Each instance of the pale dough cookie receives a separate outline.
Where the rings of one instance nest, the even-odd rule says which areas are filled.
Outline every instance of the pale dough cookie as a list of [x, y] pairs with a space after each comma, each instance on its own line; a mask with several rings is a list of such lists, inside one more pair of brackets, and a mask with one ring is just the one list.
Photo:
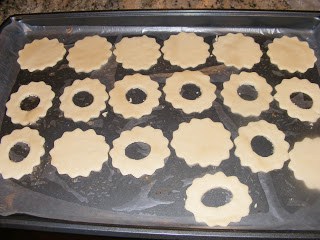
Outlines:
[[164, 45], [161, 50], [163, 54], [164, 59], [169, 61], [173, 65], [177, 65], [183, 68], [195, 67], [206, 62], [206, 60], [209, 56], [209, 44], [205, 43], [203, 37], [198, 36], [194, 33], [181, 32], [180, 34], [170, 36], [169, 39], [164, 42]]
[[[306, 79], [301, 79], [294, 77], [290, 79], [283, 79], [281, 83], [275, 87], [276, 91], [274, 98], [279, 102], [279, 107], [287, 111], [287, 113], [290, 117], [297, 118], [302, 121], [316, 122], [320, 115], [320, 90], [318, 85], [310, 82]], [[290, 98], [291, 94], [295, 93], [299, 93], [299, 92], [303, 93], [309, 96], [313, 100], [311, 108], [307, 109], [301, 108], [293, 103]]]
[[[259, 116], [262, 111], [269, 109], [269, 105], [273, 98], [271, 94], [273, 88], [267, 83], [265, 79], [254, 72], [249, 73], [243, 72], [238, 75], [236, 74], [232, 74], [229, 81], [225, 82], [223, 85], [223, 90], [220, 92], [223, 97], [224, 104], [231, 108], [231, 112], [239, 114], [245, 117], [252, 116]], [[256, 99], [251, 101], [246, 100], [240, 97], [237, 91], [239, 87], [244, 85], [249, 85], [254, 87], [258, 94]]]
[[252, 37], [245, 36], [240, 33], [235, 34], [231, 33], [226, 34], [228, 35], [218, 37], [217, 41], [213, 45], [213, 49], [212, 53], [216, 56], [218, 62], [222, 62], [227, 66], [233, 66], [239, 69], [244, 68], [251, 69], [255, 63], [259, 63], [261, 58], [262, 54], [259, 44], [256, 43]]
[[[40, 136], [37, 130], [31, 129], [26, 127], [22, 129], [15, 130], [9, 135], [4, 136], [1, 140], [0, 149], [0, 171], [4, 179], [10, 178], [19, 179], [26, 174], [30, 174], [33, 170], [33, 167], [40, 164], [40, 158], [45, 152], [43, 146], [45, 142], [44, 138]], [[19, 162], [15, 162], [9, 159], [9, 155], [10, 149], [19, 142], [27, 144], [30, 150], [27, 156], [23, 160]]]
[[[86, 79], [74, 81], [72, 85], [65, 88], [63, 93], [60, 98], [61, 103], [60, 108], [63, 111], [66, 118], [70, 118], [74, 121], [81, 121], [86, 122], [93, 118], [99, 117], [101, 111], [106, 108], [106, 102], [109, 97], [106, 91], [106, 87], [97, 79], [86, 78]], [[83, 91], [90, 93], [93, 97], [93, 101], [90, 105], [83, 107], [77, 106], [73, 101], [73, 97], [78, 93]]]
[[212, 165], [217, 166], [224, 160], [228, 158], [230, 154], [230, 149], [234, 146], [230, 139], [231, 133], [225, 129], [222, 123], [218, 122], [214, 122], [208, 118], [204, 119], [193, 119], [188, 123], [185, 122], [180, 124], [178, 129], [173, 133], [173, 138], [171, 142], [171, 145], [175, 150], [178, 157], [185, 159], [186, 163], [191, 166], [198, 164], [202, 167], [206, 167]]
[[91, 171], [100, 171], [104, 162], [108, 160], [109, 145], [105, 142], [105, 138], [101, 135], [97, 135], [93, 129], [84, 131], [80, 129], [76, 129], [73, 131], [64, 133], [61, 138], [55, 140], [53, 149], [50, 151], [51, 159], [52, 157], [51, 164], [56, 167], [59, 174], [68, 174], [72, 178], [79, 176], [88, 177]]
[[275, 64], [281, 70], [286, 70], [292, 73], [298, 71], [303, 73], [307, 71], [308, 69], [313, 67], [315, 62], [316, 62], [316, 58], [313, 50], [309, 47], [308, 43], [304, 41], [300, 41], [297, 37], [292, 37], [282, 36], [284, 37], [274, 39], [274, 41], [268, 45], [268, 49], [267, 54], [270, 58], [271, 63]]
[[[239, 136], [233, 141], [236, 146], [235, 155], [241, 160], [241, 165], [250, 167], [253, 172], [268, 172], [273, 170], [282, 168], [285, 161], [289, 159], [288, 151], [289, 145], [285, 140], [285, 134], [278, 129], [276, 125], [267, 122], [262, 120], [255, 122], [251, 122], [246, 126], [240, 127], [238, 132]], [[273, 148], [273, 152], [270, 156], [266, 157], [261, 156], [254, 152], [251, 146], [252, 139], [257, 136], [261, 136], [265, 138], [272, 143]]]
[[[195, 112], [201, 112], [206, 109], [210, 108], [212, 106], [212, 102], [215, 100], [216, 96], [215, 94], [216, 86], [210, 82], [210, 77], [204, 74], [199, 71], [190, 71], [186, 70], [188, 71], [174, 73], [173, 75], [166, 80], [166, 84], [163, 90], [166, 95], [166, 101], [170, 102], [175, 108], [182, 109], [185, 113], [189, 114]], [[182, 87], [188, 84], [193, 84], [200, 88], [201, 94], [197, 99], [191, 100], [182, 97], [180, 94]]]
[[312, 139], [310, 138], [305, 138], [300, 142], [296, 142], [293, 148], [289, 153], [290, 158], [291, 160], [289, 164], [289, 168], [293, 171], [296, 178], [300, 180], [305, 181], [304, 182], [308, 188], [316, 189], [320, 189], [320, 179], [319, 170], [320, 162], [319, 158], [320, 154], [320, 137]]
[[122, 63], [123, 68], [132, 69], [136, 71], [141, 70], [146, 70], [157, 63], [157, 61], [161, 54], [159, 50], [160, 46], [154, 38], [150, 38], [146, 36], [140, 37], [133, 37], [129, 38], [127, 37], [123, 38], [120, 42], [115, 45], [114, 53], [116, 57], [117, 62]]
[[[197, 222], [202, 222], [206, 223], [209, 227], [218, 226], [227, 226], [231, 222], [239, 222], [241, 218], [248, 215], [250, 211], [250, 204], [252, 203], [252, 199], [249, 194], [249, 190], [247, 185], [243, 184], [239, 181], [237, 177], [233, 176], [227, 177], [223, 172], [219, 172], [213, 175], [207, 174], [200, 178], [194, 179], [191, 186], [187, 189], [186, 194], [185, 208], [189, 211], [193, 213], [195, 218]], [[208, 207], [202, 203], [202, 198], [210, 189], [221, 188], [229, 191], [232, 193], [232, 197], [231, 201], [222, 206], [218, 207]]]
[[[109, 152], [112, 159], [112, 165], [116, 168], [118, 168], [123, 175], [127, 175], [132, 174], [134, 177], [138, 178], [144, 175], [151, 175], [158, 169], [163, 167], [165, 159], [170, 156], [170, 151], [168, 147], [168, 141], [163, 135], [162, 131], [158, 129], [155, 129], [149, 126], [143, 128], [141, 127], [135, 127], [131, 130], [122, 132], [119, 138], [113, 141], [113, 149]], [[125, 153], [126, 147], [135, 142], [142, 142], [150, 145], [150, 153], [145, 157], [139, 160], [135, 160], [127, 157]]]
[[75, 69], [76, 72], [85, 72], [87, 73], [100, 68], [103, 64], [107, 63], [110, 56], [111, 56], [112, 52], [111, 53], [112, 44], [107, 41], [107, 39], [99, 36], [88, 36], [81, 40], [77, 41], [73, 47], [69, 51], [67, 58], [70, 67]]
[[[46, 115], [47, 111], [52, 105], [52, 101], [55, 95], [50, 86], [45, 84], [44, 82], [32, 82], [27, 85], [21, 85], [17, 92], [11, 94], [10, 99], [6, 104], [7, 110], [6, 114], [10, 117], [12, 122], [16, 124], [26, 125], [35, 123], [38, 120]], [[40, 101], [38, 105], [33, 109], [29, 111], [27, 110], [22, 110], [20, 106], [22, 101], [31, 96], [38, 97]]]
[[[115, 82], [114, 87], [110, 92], [110, 98], [109, 103], [113, 108], [114, 112], [120, 114], [125, 118], [140, 118], [141, 116], [150, 114], [155, 107], [159, 105], [159, 100], [161, 93], [158, 89], [159, 86], [157, 82], [151, 80], [149, 76], [138, 74], [124, 76], [122, 80]], [[134, 104], [130, 102], [126, 99], [126, 93], [132, 89], [139, 89], [143, 91], [147, 96], [144, 102], [138, 104]]]
[[53, 39], [49, 40], [48, 38], [43, 38], [39, 40], [34, 40], [34, 41], [25, 45], [23, 49], [19, 51], [19, 55], [18, 62], [20, 65], [21, 69], [26, 69], [31, 72], [37, 70], [42, 70], [48, 67], [52, 67], [57, 64], [58, 61], [62, 60], [66, 52], [64, 45], [57, 40], [58, 39]]

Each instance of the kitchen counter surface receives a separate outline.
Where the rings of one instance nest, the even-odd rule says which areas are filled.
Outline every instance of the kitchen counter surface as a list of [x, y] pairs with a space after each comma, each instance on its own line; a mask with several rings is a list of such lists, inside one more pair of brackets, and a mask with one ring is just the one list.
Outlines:
[[267, 1], [257, 0], [182, 0], [105, 0], [88, 0], [84, 1], [80, 0], [57, 0], [53, 1], [39, 0], [0, 0], [0, 23], [2, 23], [5, 19], [11, 15], [18, 14], [49, 12], [74, 11], [110, 10], [139, 9], [254, 9], [277, 10], [295, 10], [320, 11], [320, 0], [315, 0], [302, 1], [300, 0], [271, 0]]

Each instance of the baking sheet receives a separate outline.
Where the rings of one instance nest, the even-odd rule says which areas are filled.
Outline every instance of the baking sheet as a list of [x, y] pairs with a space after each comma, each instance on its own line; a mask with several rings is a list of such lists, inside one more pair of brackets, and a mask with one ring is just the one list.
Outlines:
[[[285, 71], [281, 71], [271, 64], [266, 54], [267, 46], [273, 39], [284, 35], [297, 37], [308, 42], [319, 59], [319, 26], [315, 25], [311, 28], [274, 28], [270, 27], [260, 28], [220, 26], [169, 26], [165, 24], [157, 26], [122, 26], [86, 26], [85, 21], [78, 25], [57, 25], [53, 16], [51, 24], [27, 24], [22, 21], [14, 20], [3, 29], [0, 36], [0, 116], [2, 120], [0, 136], [6, 135], [23, 126], [13, 124], [5, 114], [5, 104], [11, 92], [15, 92], [22, 85], [34, 81], [43, 81], [51, 86], [56, 95], [46, 117], [31, 126], [36, 128], [46, 140], [45, 148], [46, 152], [35, 171], [19, 180], [3, 180], [0, 176], [0, 215], [5, 216], [20, 213], [47, 218], [89, 223], [114, 224], [120, 226], [143, 226], [191, 229], [209, 228], [203, 224], [196, 223], [192, 214], [184, 209], [185, 192], [194, 178], [200, 177], [207, 173], [223, 172], [227, 175], [237, 176], [241, 182], [248, 185], [253, 202], [250, 207], [250, 214], [239, 222], [230, 224], [226, 229], [279, 230], [320, 230], [320, 191], [307, 189], [302, 182], [295, 179], [293, 173], [287, 167], [288, 161], [282, 169], [266, 173], [252, 173], [248, 167], [241, 167], [239, 159], [234, 156], [234, 147], [230, 153], [230, 158], [222, 162], [220, 166], [203, 168], [198, 166], [190, 167], [181, 159], [176, 156], [174, 150], [170, 147], [171, 153], [164, 168], [157, 170], [155, 174], [137, 179], [131, 176], [122, 176], [118, 170], [112, 167], [111, 158], [104, 164], [101, 172], [92, 172], [89, 177], [79, 177], [72, 179], [66, 175], [59, 175], [50, 164], [49, 150], [53, 148], [53, 142], [65, 132], [80, 128], [84, 130], [92, 128], [99, 134], [105, 136], [108, 144], [112, 147], [112, 141], [119, 136], [121, 132], [137, 126], [151, 126], [162, 130], [168, 139], [172, 140], [172, 132], [178, 128], [179, 123], [189, 121], [193, 118], [210, 118], [214, 121], [221, 121], [232, 134], [232, 141], [237, 137], [237, 129], [252, 121], [263, 119], [275, 124], [285, 133], [291, 149], [294, 143], [306, 137], [320, 136], [320, 128], [319, 121], [313, 124], [303, 123], [296, 119], [289, 118], [284, 110], [280, 109], [274, 100], [268, 111], [262, 113], [260, 117], [251, 117], [245, 118], [230, 112], [229, 108], [223, 105], [220, 93], [223, 82], [228, 80], [229, 75], [241, 72], [234, 68], [228, 68], [217, 62], [214, 56], [210, 56], [206, 63], [195, 68], [209, 75], [212, 81], [217, 87], [217, 97], [211, 108], [202, 112], [187, 115], [164, 101], [164, 93], [160, 99], [160, 105], [149, 115], [136, 120], [125, 119], [114, 113], [108, 104], [106, 111], [108, 116], [92, 120], [87, 123], [75, 123], [69, 119], [65, 119], [59, 108], [59, 98], [65, 86], [69, 85], [76, 79], [82, 79], [86, 77], [97, 78], [106, 85], [108, 92], [112, 89], [114, 82], [136, 72], [131, 70], [123, 69], [121, 65], [116, 63], [114, 55], [100, 70], [89, 73], [75, 73], [73, 69], [69, 68], [65, 59], [52, 68], [34, 72], [21, 71], [17, 62], [17, 52], [27, 43], [42, 37], [57, 38], [68, 49], [78, 40], [85, 36], [97, 34], [106, 37], [113, 44], [121, 40], [122, 36], [139, 36], [144, 35], [155, 37], [160, 46], [170, 35], [181, 31], [194, 32], [203, 37], [212, 51], [212, 43], [217, 36], [232, 32], [241, 32], [248, 36], [252, 36], [261, 47], [263, 54], [262, 61], [247, 72], [253, 71], [266, 78], [269, 84], [274, 87], [284, 78], [298, 77], [319, 84], [319, 61], [317, 66], [303, 74], [299, 73], [291, 74]], [[174, 72], [183, 71], [180, 67], [172, 66], [161, 57], [156, 65], [149, 70], [138, 72], [149, 76], [160, 84], [161, 92], [167, 78]]]

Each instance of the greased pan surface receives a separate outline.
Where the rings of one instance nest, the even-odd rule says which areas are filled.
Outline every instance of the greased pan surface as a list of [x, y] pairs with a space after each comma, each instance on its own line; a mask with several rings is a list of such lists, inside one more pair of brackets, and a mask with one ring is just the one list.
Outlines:
[[[111, 107], [107, 104], [107, 116], [92, 120], [87, 123], [77, 123], [65, 118], [59, 109], [59, 99], [65, 86], [70, 85], [74, 80], [88, 77], [97, 78], [106, 85], [108, 93], [113, 87], [114, 82], [136, 72], [124, 68], [116, 62], [114, 55], [101, 69], [88, 74], [84, 73], [76, 73], [69, 67], [65, 58], [54, 67], [31, 73], [25, 70], [21, 70], [17, 62], [18, 52], [24, 44], [43, 37], [56, 38], [68, 49], [78, 40], [90, 35], [99, 35], [105, 37], [113, 44], [117, 43], [125, 36], [137, 36], [146, 35], [155, 38], [160, 45], [171, 35], [181, 31], [194, 32], [205, 39], [211, 49], [216, 36], [232, 32], [241, 32], [254, 38], [264, 52], [261, 62], [246, 72], [254, 71], [265, 78], [273, 88], [285, 78], [298, 77], [319, 84], [319, 64], [305, 73], [290, 73], [278, 70], [270, 61], [266, 54], [267, 46], [273, 39], [284, 35], [297, 37], [308, 42], [315, 51], [318, 59], [320, 36], [319, 21], [316, 13], [197, 11], [137, 12], [102, 12], [26, 15], [13, 17], [4, 23], [0, 36], [0, 70], [1, 92], [0, 97], [1, 137], [22, 126], [13, 124], [5, 114], [5, 104], [11, 92], [16, 92], [19, 86], [34, 81], [43, 81], [51, 86], [56, 95], [47, 116], [33, 125], [46, 140], [45, 148], [46, 152], [39, 167], [31, 174], [19, 180], [0, 180], [0, 214], [5, 217], [1, 218], [2, 224], [21, 226], [29, 226], [31, 221], [25, 221], [11, 214], [23, 214], [50, 219], [42, 222], [49, 227], [64, 229], [55, 222], [59, 220], [68, 221], [72, 231], [72, 222], [79, 222], [94, 231], [96, 224], [102, 224], [106, 234], [117, 234], [122, 235], [121, 231], [111, 230], [113, 226], [132, 229], [122, 232], [125, 237], [147, 227], [146, 236], [151, 236], [154, 231], [160, 228], [173, 234], [180, 235], [181, 231], [191, 231], [191, 235], [213, 235], [222, 230], [227, 237], [231, 230], [244, 231], [248, 233], [270, 231], [305, 231], [309, 234], [319, 234], [320, 216], [320, 192], [306, 188], [302, 182], [295, 179], [292, 171], [287, 168], [288, 161], [282, 169], [266, 173], [252, 173], [248, 167], [242, 167], [239, 160], [234, 154], [234, 147], [230, 153], [230, 158], [216, 167], [202, 168], [198, 166], [189, 167], [184, 160], [177, 157], [174, 150], [170, 146], [171, 154], [164, 168], [157, 170], [155, 174], [137, 179], [131, 176], [122, 176], [120, 172], [112, 166], [110, 157], [100, 172], [92, 172], [87, 178], [81, 177], [73, 179], [66, 175], [59, 175], [50, 164], [49, 152], [53, 146], [53, 142], [65, 132], [80, 128], [84, 130], [92, 128], [99, 134], [105, 136], [108, 144], [112, 147], [112, 141], [119, 136], [122, 131], [129, 130], [136, 126], [150, 126], [161, 129], [170, 141], [179, 124], [195, 118], [209, 118], [215, 121], [221, 121], [230, 132], [233, 140], [237, 135], [238, 128], [252, 121], [263, 119], [275, 124], [284, 132], [291, 148], [295, 142], [307, 137], [320, 136], [319, 121], [311, 125], [288, 117], [285, 111], [280, 109], [276, 101], [272, 102], [268, 111], [262, 113], [260, 117], [245, 118], [230, 112], [229, 108], [224, 105], [220, 94], [223, 82], [228, 80], [232, 73], [240, 73], [237, 69], [218, 63], [212, 54], [205, 63], [195, 68], [210, 76], [213, 83], [217, 86], [216, 99], [211, 108], [201, 113], [185, 114], [164, 101], [163, 87], [167, 78], [174, 72], [183, 71], [180, 67], [172, 66], [161, 57], [156, 65], [146, 71], [137, 72], [148, 75], [159, 83], [162, 93], [159, 106], [149, 115], [136, 120], [128, 120], [114, 113]], [[185, 192], [194, 178], [221, 171], [228, 175], [237, 176], [241, 182], [248, 185], [253, 202], [250, 208], [250, 214], [238, 223], [234, 223], [225, 228], [218, 227], [210, 228], [195, 222], [192, 214], [184, 209]]]

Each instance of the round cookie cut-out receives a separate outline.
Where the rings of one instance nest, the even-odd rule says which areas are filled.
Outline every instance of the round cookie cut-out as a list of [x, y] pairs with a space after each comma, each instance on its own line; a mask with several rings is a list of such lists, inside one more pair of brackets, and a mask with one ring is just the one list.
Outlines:
[[192, 67], [192, 68], [196, 67], [201, 64], [204, 64], [209, 56], [209, 44], [205, 43], [203, 37], [198, 36], [194, 33], [182, 32], [176, 35], [171, 35], [168, 39], [164, 41], [164, 44], [161, 50], [163, 53], [163, 58], [169, 61], [172, 65], [176, 65], [182, 68], [188, 68]]
[[57, 39], [53, 39], [49, 40], [48, 38], [44, 38], [40, 39], [34, 40], [31, 43], [25, 44], [24, 48], [18, 52], [19, 57], [17, 61], [20, 65], [21, 69], [26, 69], [31, 72], [38, 70], [43, 70], [48, 67], [52, 67], [56, 65], [58, 61], [62, 60], [66, 52], [63, 43], [60, 43]]
[[59, 174], [68, 174], [72, 178], [80, 176], [88, 177], [91, 171], [100, 171], [104, 162], [108, 160], [109, 145], [106, 142], [104, 137], [96, 134], [94, 130], [91, 129], [84, 131], [80, 129], [76, 129], [70, 132], [64, 132], [61, 138], [54, 141], [54, 146], [50, 153], [52, 159], [51, 163], [57, 170]]
[[[11, 134], [2, 137], [0, 147], [0, 172], [4, 179], [12, 178], [19, 179], [25, 175], [32, 173], [34, 167], [40, 164], [40, 160], [41, 156], [43, 156], [45, 152], [43, 147], [45, 142], [44, 138], [40, 136], [37, 130], [32, 129], [25, 127], [26, 128], [14, 130]], [[10, 153], [12, 149], [19, 143], [23, 143], [29, 150], [21, 161], [14, 161], [14, 159], [11, 159]]]
[[[240, 127], [238, 132], [239, 136], [233, 141], [236, 147], [235, 151], [235, 155], [240, 159], [242, 166], [247, 166], [254, 172], [268, 172], [273, 170], [282, 168], [285, 161], [289, 159], [288, 151], [289, 145], [285, 140], [285, 134], [278, 129], [276, 125], [267, 122], [262, 120], [255, 122], [251, 122], [246, 126]], [[265, 156], [259, 154], [255, 152], [252, 146], [252, 142], [258, 136], [262, 137], [269, 141], [272, 145], [273, 150], [272, 153]]]
[[[158, 129], [155, 129], [149, 126], [145, 127], [135, 127], [131, 130], [122, 132], [119, 138], [113, 141], [113, 149], [109, 152], [112, 159], [112, 165], [116, 168], [118, 168], [123, 175], [128, 175], [130, 174], [137, 178], [138, 178], [144, 175], [151, 175], [158, 169], [163, 167], [165, 159], [170, 156], [170, 151], [168, 147], [168, 141], [163, 135], [162, 131]], [[126, 155], [126, 148], [133, 143], [144, 143], [150, 145], [150, 151], [148, 155], [138, 160], [131, 158]]]
[[320, 163], [318, 156], [320, 155], [320, 137], [310, 139], [312, 138], [306, 138], [299, 142], [295, 142], [293, 149], [289, 153], [290, 158], [289, 167], [294, 173], [294, 176], [298, 179], [304, 181], [305, 185], [309, 188], [314, 189], [320, 189], [319, 165]]
[[114, 56], [115, 54], [117, 62], [122, 63], [123, 68], [132, 69], [136, 71], [141, 70], [146, 70], [157, 63], [158, 58], [161, 56], [160, 50], [160, 46], [155, 39], [145, 36], [139, 37], [126, 37], [122, 38], [120, 42], [115, 45]]
[[225, 129], [222, 123], [218, 122], [214, 122], [208, 118], [203, 119], [192, 119], [189, 123], [185, 122], [180, 124], [178, 129], [173, 132], [173, 138], [171, 142], [171, 146], [175, 149], [177, 156], [184, 159], [189, 166], [193, 166], [198, 164], [202, 167], [206, 167], [212, 165], [217, 166], [225, 159], [229, 158], [230, 154], [230, 149], [234, 146], [230, 138], [231, 135], [230, 132]]
[[[223, 101], [225, 105], [229, 107], [232, 112], [239, 114], [245, 117], [252, 116], [259, 116], [261, 112], [269, 109], [269, 105], [273, 98], [271, 94], [272, 88], [263, 77], [254, 72], [249, 73], [245, 72], [241, 72], [240, 74], [232, 74], [229, 81], [223, 83], [223, 89], [220, 94], [223, 96]], [[245, 100], [238, 94], [238, 89], [243, 86], [252, 86], [257, 93], [256, 99], [250, 100]]]
[[271, 63], [275, 64], [280, 70], [286, 70], [291, 73], [297, 72], [297, 71], [302, 73], [306, 72], [309, 68], [313, 68], [316, 61], [317, 60], [314, 53], [314, 50], [309, 47], [308, 43], [304, 41], [300, 41], [297, 37], [293, 37], [283, 36], [284, 37], [274, 39], [273, 42], [268, 45], [268, 49], [267, 54], [270, 58]]
[[[248, 186], [240, 182], [237, 177], [233, 176], [227, 177], [223, 172], [219, 172], [213, 175], [207, 174], [200, 178], [194, 179], [190, 187], [186, 191], [185, 209], [193, 213], [196, 221], [202, 223], [206, 223], [209, 227], [218, 226], [226, 226], [232, 222], [239, 222], [241, 218], [248, 215], [250, 211], [250, 204], [252, 203], [252, 199], [249, 194]], [[218, 207], [209, 207], [202, 203], [203, 197], [209, 190], [217, 188], [226, 189], [232, 193], [232, 199], [227, 203]]]
[[[106, 108], [106, 102], [109, 97], [106, 91], [106, 87], [97, 79], [86, 78], [82, 80], [75, 80], [72, 85], [65, 88], [63, 93], [60, 98], [61, 103], [59, 108], [63, 111], [66, 118], [70, 118], [74, 121], [81, 121], [86, 122], [91, 119], [99, 117], [101, 111]], [[88, 103], [82, 102], [82, 106], [75, 104], [74, 99], [79, 93], [87, 93], [91, 98]]]
[[222, 62], [227, 66], [231, 66], [235, 67], [239, 69], [245, 68], [250, 69], [256, 64], [260, 62], [260, 59], [263, 53], [260, 48], [259, 44], [256, 43], [252, 37], [245, 36], [241, 33], [229, 33], [223, 36], [219, 36], [216, 42], [213, 43], [213, 47], [212, 54], [216, 56], [218, 62]]
[[[166, 84], [163, 89], [165, 95], [165, 99], [172, 104], [174, 108], [180, 109], [184, 112], [188, 114], [196, 112], [201, 112], [211, 107], [214, 100], [215, 100], [216, 96], [215, 94], [216, 86], [210, 82], [210, 77], [204, 74], [199, 71], [190, 71], [186, 71], [173, 73], [173, 75], [166, 80]], [[184, 86], [190, 85], [190, 84], [194, 85], [199, 88], [199, 96], [194, 99], [189, 99], [184, 97], [181, 93]]]
[[[161, 93], [158, 89], [159, 85], [148, 76], [139, 74], [125, 76], [122, 80], [115, 82], [114, 87], [110, 92], [110, 98], [109, 103], [113, 108], [113, 112], [120, 114], [125, 118], [139, 118], [143, 116], [151, 113], [153, 109], [159, 105], [159, 100]], [[135, 91], [136, 93], [141, 90], [143, 93], [145, 98], [144, 101], [133, 102], [131, 98], [127, 98], [129, 91], [139, 89], [139, 91]]]
[[[26, 125], [35, 123], [41, 118], [45, 116], [48, 110], [52, 105], [52, 101], [55, 95], [50, 86], [42, 82], [32, 82], [28, 84], [20, 86], [17, 92], [11, 94], [9, 101], [6, 104], [7, 110], [6, 114], [10, 117], [12, 122], [16, 124]], [[31, 102], [24, 107], [24, 103], [27, 99], [27, 101]]]
[[77, 41], [74, 45], [69, 51], [67, 58], [70, 67], [75, 69], [76, 72], [84, 72], [88, 73], [94, 70], [100, 69], [102, 65], [107, 64], [108, 60], [112, 53], [111, 48], [112, 48], [112, 44], [108, 42], [106, 38], [95, 35], [96, 36], [88, 36], [81, 40]]
[[[294, 77], [290, 79], [283, 79], [282, 82], [275, 87], [276, 91], [274, 97], [278, 102], [280, 108], [286, 110], [288, 115], [293, 118], [297, 118], [301, 121], [315, 122], [319, 119], [320, 115], [320, 90], [318, 85], [310, 82], [306, 79], [301, 79]], [[291, 95], [295, 93], [303, 93], [309, 96], [312, 100], [312, 106], [309, 108], [302, 108], [295, 104], [291, 99]]]

